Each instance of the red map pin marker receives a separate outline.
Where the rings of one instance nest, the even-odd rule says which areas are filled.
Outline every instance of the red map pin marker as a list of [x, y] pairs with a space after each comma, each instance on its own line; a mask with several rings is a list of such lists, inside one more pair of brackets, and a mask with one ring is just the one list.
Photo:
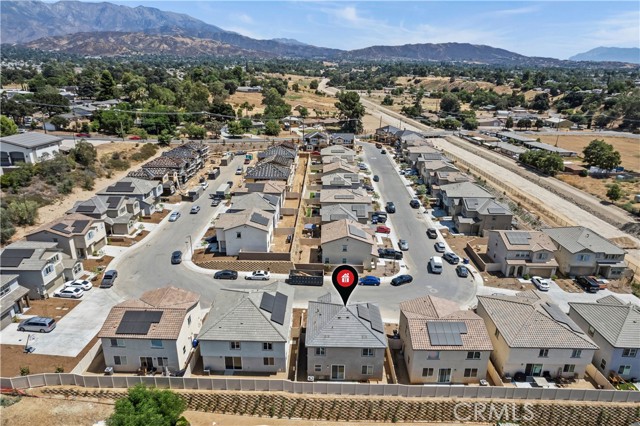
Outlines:
[[358, 283], [358, 273], [354, 268], [348, 265], [341, 265], [334, 270], [332, 276], [332, 282], [335, 288], [341, 296], [344, 305], [346, 306], [348, 299]]

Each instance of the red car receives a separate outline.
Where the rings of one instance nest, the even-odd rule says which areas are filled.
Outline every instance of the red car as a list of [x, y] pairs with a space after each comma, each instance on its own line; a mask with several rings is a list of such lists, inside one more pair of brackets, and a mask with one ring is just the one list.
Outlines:
[[141, 140], [141, 137], [140, 136], [134, 135], [135, 136], [130, 136], [129, 139], [132, 140]]
[[319, 156], [322, 154], [318, 151], [315, 151], [311, 152], [311, 155]]
[[84, 138], [89, 138], [91, 137], [89, 133], [78, 133], [74, 136]]
[[382, 233], [389, 234], [391, 231], [389, 227], [385, 226], [378, 226], [376, 229], [376, 233]]

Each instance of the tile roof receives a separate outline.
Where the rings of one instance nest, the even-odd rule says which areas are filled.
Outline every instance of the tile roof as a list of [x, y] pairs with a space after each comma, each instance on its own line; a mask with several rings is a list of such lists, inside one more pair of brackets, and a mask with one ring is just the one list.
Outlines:
[[540, 231], [518, 231], [491, 230], [488, 235], [494, 234], [501, 239], [507, 250], [529, 250], [534, 251], [545, 250], [555, 252], [556, 250], [556, 246], [548, 235]]
[[620, 348], [640, 348], [640, 306], [629, 303], [625, 304], [614, 296], [609, 296], [597, 300], [597, 303], [577, 302], [569, 302], [570, 309], [570, 313], [575, 312], [581, 317], [610, 343], [613, 347]]
[[195, 150], [183, 145], [184, 146], [179, 146], [168, 151], [163, 152], [161, 155], [165, 157], [176, 158], [195, 159], [200, 157], [199, 153]]
[[[145, 195], [158, 187], [160, 184], [159, 182], [136, 178], [128, 177], [124, 177], [114, 184], [107, 187], [98, 192], [98, 195], [115, 195], [113, 194], [130, 196], [137, 195]], [[127, 183], [127, 182], [131, 183], [134, 191], [126, 191], [119, 189], [119, 184]]]
[[77, 212], [87, 214], [97, 214], [102, 215], [107, 212], [108, 208], [104, 201], [101, 197], [95, 196], [83, 201], [79, 201], [74, 204], [73, 208], [67, 211], [68, 214]]
[[46, 231], [66, 238], [78, 235], [85, 235], [94, 224], [103, 221], [78, 213], [72, 213], [61, 218], [47, 223], [26, 235], [27, 240], [32, 235]]
[[277, 145], [268, 148], [263, 151], [258, 153], [258, 158], [261, 159], [266, 158], [272, 156], [280, 156], [285, 158], [294, 159], [297, 155], [295, 150], [281, 145]]
[[441, 152], [432, 146], [426, 145], [419, 145], [417, 146], [410, 146], [406, 148], [406, 152], [407, 151], [411, 154], [436, 154], [441, 155]]
[[275, 212], [280, 201], [280, 197], [269, 194], [263, 194], [256, 192], [248, 193], [244, 195], [234, 195], [231, 199], [231, 205], [228, 210], [237, 211], [246, 210], [255, 208], [269, 212]]
[[251, 183], [246, 183], [243, 187], [236, 190], [236, 194], [243, 193], [250, 193], [257, 192], [261, 193], [281, 196], [285, 192], [286, 188], [286, 183], [281, 181], [268, 181], [263, 181]]
[[271, 155], [267, 157], [266, 157], [260, 161], [261, 162], [257, 164], [268, 163], [270, 163], [286, 167], [290, 167], [293, 163], [293, 159], [280, 155]]
[[354, 184], [359, 184], [361, 179], [359, 174], [353, 173], [334, 173], [322, 177], [321, 180], [323, 186], [346, 186], [350, 187]]
[[[360, 218], [368, 217], [367, 213], [365, 209], [352, 209], [347, 206], [339, 204], [335, 204], [337, 205], [332, 205], [321, 208], [320, 213], [323, 222], [335, 221], [342, 219], [348, 219], [356, 221]], [[353, 207], [359, 207], [357, 206], [350, 206]]]
[[342, 219], [327, 223], [321, 226], [321, 244], [325, 244], [337, 240], [344, 238], [350, 238], [370, 244], [374, 244], [374, 239], [369, 228], [355, 221], [344, 219]]
[[601, 252], [609, 254], [625, 254], [625, 251], [612, 243], [591, 229], [581, 226], [570, 227], [548, 228], [542, 230], [554, 240], [559, 245], [567, 250], [571, 253], [576, 253], [584, 250], [588, 250], [595, 253]]
[[[269, 286], [258, 289], [243, 290], [233, 289], [222, 289], [215, 293], [212, 307], [205, 322], [200, 331], [198, 338], [203, 341], [250, 341], [273, 342], [288, 342], [291, 328], [294, 294], [294, 288], [279, 281]], [[279, 292], [287, 297], [283, 324], [273, 321], [271, 313], [264, 309], [260, 308], [264, 293], [274, 296]]]
[[258, 162], [255, 167], [249, 167], [246, 172], [245, 179], [281, 180], [288, 180], [291, 173], [290, 167], [279, 165], [275, 163], [265, 162]]
[[332, 173], [358, 173], [359, 169], [355, 165], [351, 165], [346, 162], [342, 160], [339, 160], [323, 165], [323, 176]]
[[397, 132], [402, 131], [398, 128], [390, 125], [388, 126], [386, 126], [376, 129], [377, 134], [378, 133], [382, 133], [382, 132], [395, 135]]
[[[98, 334], [99, 338], [159, 339], [173, 340], [177, 339], [188, 312], [198, 305], [200, 297], [197, 293], [170, 286], [148, 291], [142, 294], [140, 298], [125, 301], [113, 307], [105, 320], [102, 328]], [[126, 312], [129, 311], [162, 312], [160, 321], [151, 325], [145, 334], [128, 334], [116, 333]]]
[[355, 134], [351, 133], [334, 133], [329, 136], [333, 139], [342, 139], [349, 142], [353, 142], [355, 138]]
[[335, 146], [330, 146], [323, 148], [320, 152], [322, 156], [326, 156], [330, 155], [337, 156], [355, 156], [356, 152], [349, 148], [343, 146], [337, 145], [333, 145]]
[[355, 204], [370, 204], [372, 201], [371, 197], [363, 189], [352, 189], [340, 188], [338, 189], [324, 189], [320, 191], [320, 203], [332, 203]]
[[61, 144], [62, 138], [48, 134], [45, 134], [37, 132], [27, 132], [25, 133], [6, 136], [0, 138], [0, 143], [6, 143], [30, 149], [54, 143]]
[[142, 178], [140, 179], [154, 180], [161, 179], [169, 172], [168, 168], [151, 167], [142, 168], [128, 173], [126, 177]]
[[459, 183], [456, 183], [444, 185], [440, 187], [441, 192], [445, 192], [448, 198], [494, 198], [494, 196], [484, 189], [478, 185], [468, 182], [463, 182]]
[[478, 296], [478, 307], [482, 306], [491, 320], [495, 325], [509, 347], [516, 348], [560, 348], [583, 349], [597, 349], [597, 345], [583, 332], [576, 325], [566, 314], [559, 320], [553, 318], [547, 309], [559, 309], [558, 307], [532, 291], [518, 293], [513, 296]]
[[[426, 296], [402, 302], [399, 307], [407, 319], [408, 330], [412, 348], [416, 350], [458, 350], [462, 351], [473, 350], [492, 350], [493, 346], [487, 332], [483, 319], [469, 310], [460, 310], [457, 303], [444, 299], [432, 296]], [[438, 345], [431, 342], [429, 333], [426, 325], [433, 320], [455, 322], [462, 322], [466, 325], [467, 333], [460, 334], [462, 345]]]
[[307, 330], [305, 343], [307, 347], [332, 347], [355, 348], [387, 348], [387, 339], [385, 333], [373, 329], [371, 322], [361, 318], [358, 314], [358, 305], [367, 309], [372, 320], [382, 323], [379, 309], [377, 304], [365, 303], [345, 306], [341, 303], [333, 303], [326, 301], [310, 301], [308, 307]]
[[265, 231], [268, 231], [273, 223], [274, 214], [255, 208], [248, 209], [233, 213], [225, 213], [219, 216], [215, 223], [215, 228], [220, 228], [225, 230], [229, 230], [241, 226], [248, 226]]
[[434, 175], [439, 183], [442, 184], [452, 183], [467, 182], [471, 181], [471, 177], [466, 174], [461, 172], [441, 171], [436, 171]]
[[463, 198], [463, 202], [467, 211], [476, 211], [481, 214], [486, 215], [513, 215], [509, 208], [502, 204], [492, 199], [470, 197], [472, 198]]
[[178, 158], [164, 156], [160, 156], [140, 166], [144, 169], [149, 168], [161, 168], [180, 169], [186, 166], [187, 162], [186, 160]]
[[441, 169], [448, 168], [455, 169], [453, 170], [459, 171], [455, 165], [448, 161], [440, 159], [433, 160], [424, 160], [421, 166], [429, 172], [434, 172]]

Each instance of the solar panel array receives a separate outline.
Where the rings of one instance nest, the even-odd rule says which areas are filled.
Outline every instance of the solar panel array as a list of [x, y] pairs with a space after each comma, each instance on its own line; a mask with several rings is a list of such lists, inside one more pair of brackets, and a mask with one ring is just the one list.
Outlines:
[[366, 239], [367, 238], [367, 234], [361, 229], [354, 225], [348, 225], [348, 229], [350, 234], [360, 238]]
[[352, 194], [337, 194], [333, 197], [336, 199], [353, 199], [356, 197]]
[[359, 304], [358, 306], [357, 304], [357, 309], [358, 317], [362, 319], [370, 322], [369, 310], [367, 306], [363, 304]]
[[531, 237], [529, 233], [527, 232], [506, 232], [505, 234], [508, 240], [511, 245], [528, 245]]
[[19, 266], [22, 261], [31, 257], [35, 250], [33, 249], [7, 249], [0, 254], [0, 266], [5, 267], [15, 267]]
[[260, 305], [260, 309], [261, 309], [267, 312], [271, 313], [273, 309], [273, 305], [275, 300], [274, 296], [270, 294], [265, 292], [266, 293], [263, 293]]
[[275, 296], [269, 293], [264, 292], [261, 299], [260, 305], [260, 309], [265, 311], [271, 313], [270, 320], [279, 324], [283, 326], [285, 318], [288, 296], [285, 295], [279, 292], [275, 292]]
[[584, 334], [581, 328], [566, 314], [560, 310], [559, 306], [553, 304], [545, 303], [541, 305], [546, 312], [556, 321], [563, 324], [567, 325], [572, 331]]
[[435, 346], [461, 346], [463, 343], [461, 339], [461, 334], [467, 334], [467, 328], [465, 322], [431, 321], [427, 323], [427, 330], [431, 344]]
[[266, 217], [254, 212], [251, 216], [250, 219], [251, 222], [257, 223], [263, 226], [264, 226], [268, 225], [269, 221], [270, 220]]
[[162, 311], [126, 311], [116, 331], [116, 334], [133, 334], [146, 335], [153, 323], [159, 323], [162, 317], [163, 313]]
[[76, 210], [77, 212], [82, 213], [90, 213], [95, 211], [96, 207], [93, 205], [81, 205], [76, 208]]
[[134, 187], [132, 183], [130, 182], [117, 182], [117, 183], [107, 188], [106, 192], [132, 192], [134, 191]]
[[57, 225], [52, 226], [52, 229], [66, 234], [70, 234], [72, 232], [67, 229], [67, 225], [66, 225], [62, 223], [55, 224]]
[[367, 304], [369, 312], [370, 318], [371, 328], [376, 331], [383, 333], [384, 331], [384, 325], [382, 322], [381, 315], [378, 306], [370, 303]]
[[107, 204], [108, 208], [112, 209], [117, 207], [121, 199], [121, 197], [108, 197], [107, 200]]
[[86, 220], [77, 220], [72, 223], [73, 232], [77, 233], [82, 231], [87, 225], [90, 221]]

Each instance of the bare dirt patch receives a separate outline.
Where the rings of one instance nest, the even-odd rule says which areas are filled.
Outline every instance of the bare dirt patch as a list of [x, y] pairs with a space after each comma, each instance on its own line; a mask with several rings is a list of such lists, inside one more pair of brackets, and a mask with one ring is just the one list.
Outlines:
[[170, 212], [170, 210], [166, 209], [164, 209], [160, 212], [156, 211], [150, 216], [144, 216], [140, 218], [140, 222], [142, 222], [156, 224], [160, 223]]
[[110, 237], [109, 244], [114, 246], [127, 247], [131, 246], [144, 239], [150, 232], [146, 230], [140, 232], [134, 237]]
[[520, 283], [518, 279], [510, 277], [508, 278], [504, 277], [502, 273], [495, 273], [481, 272], [481, 275], [484, 281], [484, 285], [490, 287], [498, 288], [521, 291], [530, 290], [535, 290], [536, 288], [531, 282], [525, 283]]
[[57, 321], [67, 314], [81, 302], [78, 300], [74, 300], [52, 297], [48, 299], [38, 300], [30, 300], [30, 309], [25, 313], [28, 315], [32, 315], [44, 317], [49, 317], [53, 318]]
[[578, 175], [568, 174], [561, 174], [556, 177], [562, 181], [576, 188], [595, 196], [605, 202], [609, 202], [606, 194], [612, 184], [616, 183], [621, 187], [623, 195], [620, 200], [616, 201], [616, 205], [620, 206], [630, 202], [632, 207], [640, 208], [640, 203], [635, 203], [634, 198], [636, 194], [640, 193], [640, 185], [639, 181], [620, 181], [615, 179], [615, 177], [603, 178], [595, 178], [590, 176], [584, 177]]

